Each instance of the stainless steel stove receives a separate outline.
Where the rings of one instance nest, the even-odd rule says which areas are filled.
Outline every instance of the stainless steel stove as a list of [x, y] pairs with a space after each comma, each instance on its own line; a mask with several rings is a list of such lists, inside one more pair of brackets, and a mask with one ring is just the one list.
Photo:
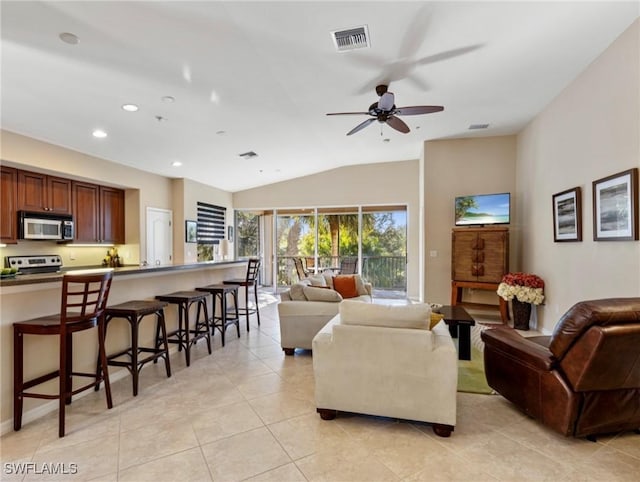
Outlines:
[[32, 255], [28, 256], [7, 256], [5, 266], [18, 269], [18, 274], [26, 274], [51, 273], [60, 271], [62, 267], [62, 258], [58, 255]]

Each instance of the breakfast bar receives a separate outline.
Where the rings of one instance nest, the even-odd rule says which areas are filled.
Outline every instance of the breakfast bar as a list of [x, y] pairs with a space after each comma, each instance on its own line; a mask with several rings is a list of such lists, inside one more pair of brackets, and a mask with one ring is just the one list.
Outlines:
[[[1, 433], [6, 433], [12, 429], [13, 329], [14, 322], [54, 313], [60, 309], [61, 286], [64, 273], [21, 275], [0, 280], [0, 306], [1, 380], [0, 403]], [[152, 299], [158, 294], [183, 290], [214, 283], [220, 283], [225, 279], [244, 276], [247, 261], [229, 260], [176, 265], [154, 266], [129, 266], [113, 268], [114, 276], [109, 297], [109, 306], [135, 299]], [[51, 360], [57, 360], [58, 340], [43, 339], [52, 337], [33, 337], [25, 341], [24, 349], [25, 369], [25, 377], [37, 376], [51, 370]], [[93, 330], [78, 334], [74, 346], [74, 362], [79, 370], [90, 371], [95, 370], [97, 351], [97, 334]], [[109, 351], [119, 351], [130, 344], [128, 328], [123, 324], [110, 327], [107, 342]], [[29, 399], [25, 401], [23, 421], [27, 422], [56, 409], [56, 404], [40, 400]], [[150, 343], [154, 335], [150, 323], [148, 329], [143, 326], [139, 335], [141, 343]], [[168, 329], [177, 325], [177, 316], [175, 310], [166, 309], [166, 321]], [[50, 387], [53, 394], [57, 388], [57, 381], [52, 379]]]

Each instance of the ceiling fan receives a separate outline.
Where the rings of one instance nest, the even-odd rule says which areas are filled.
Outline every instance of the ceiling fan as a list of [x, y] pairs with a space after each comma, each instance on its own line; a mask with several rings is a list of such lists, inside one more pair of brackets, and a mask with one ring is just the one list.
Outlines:
[[367, 115], [372, 116], [348, 132], [347, 136], [351, 135], [363, 129], [375, 121], [388, 124], [389, 126], [402, 133], [408, 133], [410, 130], [406, 123], [396, 116], [409, 115], [420, 115], [443, 111], [444, 106], [420, 106], [396, 107], [393, 93], [388, 91], [388, 85], [378, 85], [376, 88], [376, 94], [380, 97], [379, 101], [372, 104], [367, 112], [353, 112], [331, 113], [325, 115]]

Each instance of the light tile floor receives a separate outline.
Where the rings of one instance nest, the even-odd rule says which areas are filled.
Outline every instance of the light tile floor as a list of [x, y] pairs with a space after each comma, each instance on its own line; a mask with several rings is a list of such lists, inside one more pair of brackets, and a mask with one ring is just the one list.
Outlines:
[[[103, 391], [77, 399], [68, 410], [66, 438], [58, 439], [56, 412], [24, 425], [23, 430], [5, 435], [1, 441], [2, 480], [190, 481], [221, 481], [244, 480], [269, 481], [390, 481], [399, 480], [522, 481], [529, 480], [636, 481], [640, 472], [640, 436], [632, 433], [600, 438], [596, 443], [560, 436], [524, 416], [500, 396], [465, 394], [458, 395], [458, 419], [454, 434], [447, 439], [434, 436], [430, 425], [383, 418], [343, 414], [333, 421], [322, 421], [315, 411], [312, 360], [310, 352], [298, 351], [294, 357], [285, 357], [280, 350], [276, 298], [262, 292], [261, 327], [253, 319], [250, 333], [243, 331], [239, 340], [229, 328], [226, 347], [221, 347], [219, 334], [215, 335], [214, 353], [209, 356], [203, 343], [196, 347], [191, 367], [186, 367], [182, 353], [172, 356], [173, 376], [167, 380], [162, 363], [147, 366], [142, 370], [140, 394], [132, 398], [129, 376], [113, 384], [115, 408], [107, 411]], [[75, 475], [36, 474], [59, 463], [67, 470], [78, 467]], [[26, 476], [13, 474], [19, 462], [34, 463]]]

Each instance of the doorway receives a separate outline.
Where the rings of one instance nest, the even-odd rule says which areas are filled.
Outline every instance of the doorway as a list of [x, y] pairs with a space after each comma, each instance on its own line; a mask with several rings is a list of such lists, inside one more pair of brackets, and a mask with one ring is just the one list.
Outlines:
[[172, 211], [163, 209], [147, 207], [146, 214], [146, 261], [148, 265], [155, 266], [172, 264]]

